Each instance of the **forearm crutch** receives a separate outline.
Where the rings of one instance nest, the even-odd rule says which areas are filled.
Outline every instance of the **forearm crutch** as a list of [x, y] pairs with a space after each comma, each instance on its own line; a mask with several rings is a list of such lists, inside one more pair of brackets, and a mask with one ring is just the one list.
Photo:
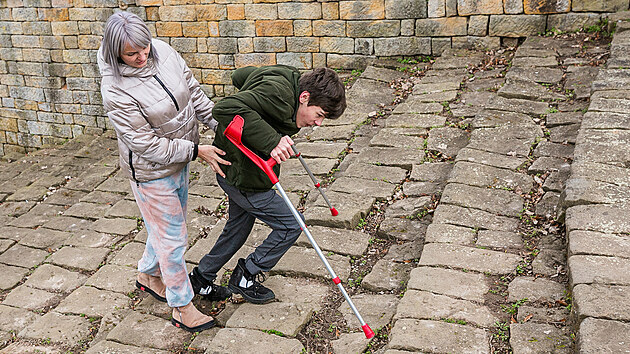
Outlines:
[[277, 177], [273, 171], [272, 167], [277, 163], [273, 158], [265, 161], [244, 145], [241, 140], [244, 121], [242, 117], [236, 115], [232, 121], [224, 131], [226, 138], [236, 145], [241, 152], [245, 154], [248, 158], [264, 171], [279, 192], [282, 198], [289, 208], [321, 260], [324, 264], [333, 280], [341, 292], [360, 323], [367, 339], [373, 338], [375, 334], [363, 319], [344, 288], [339, 277], [337, 276], [309, 231], [304, 222], [281, 186]]
[[314, 185], [318, 190], [327, 204], [333, 216], [337, 216], [338, 212], [332, 205], [321, 187], [320, 183], [318, 182], [306, 163], [301, 154], [293, 144], [291, 146], [295, 154], [310, 177]]

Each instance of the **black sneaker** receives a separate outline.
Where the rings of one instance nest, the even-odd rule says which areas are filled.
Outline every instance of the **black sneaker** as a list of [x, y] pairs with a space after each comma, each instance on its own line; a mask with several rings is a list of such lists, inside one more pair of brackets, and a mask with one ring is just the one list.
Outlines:
[[250, 274], [245, 265], [245, 260], [241, 258], [238, 261], [237, 265], [233, 271], [228, 284], [230, 290], [234, 293], [241, 294], [246, 301], [256, 304], [263, 304], [271, 301], [275, 299], [275, 295], [271, 289], [265, 287], [256, 279], [258, 276], [263, 276], [263, 280], [264, 282], [264, 277], [262, 273]]
[[196, 266], [189, 274], [189, 278], [191, 282], [194, 293], [201, 295], [205, 299], [209, 301], [221, 301], [226, 299], [231, 296], [231, 292], [228, 288], [224, 286], [220, 286], [209, 282], [199, 274], [199, 270]]

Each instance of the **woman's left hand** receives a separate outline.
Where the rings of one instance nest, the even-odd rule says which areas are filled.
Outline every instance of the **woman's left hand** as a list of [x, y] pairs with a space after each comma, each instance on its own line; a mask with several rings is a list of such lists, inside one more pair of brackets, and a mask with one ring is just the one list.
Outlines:
[[225, 175], [221, 168], [220, 169], [219, 163], [225, 165], [232, 165], [229, 161], [223, 159], [218, 155], [225, 155], [226, 153], [222, 150], [214, 146], [210, 145], [198, 145], [198, 157], [210, 164], [212, 170], [220, 175], [225, 178]]

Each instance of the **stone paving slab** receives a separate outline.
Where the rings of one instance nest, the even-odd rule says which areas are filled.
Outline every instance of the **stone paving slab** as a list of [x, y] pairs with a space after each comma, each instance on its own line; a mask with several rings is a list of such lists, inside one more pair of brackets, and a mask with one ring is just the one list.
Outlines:
[[376, 292], [398, 290], [402, 288], [407, 281], [413, 265], [408, 263], [397, 263], [384, 259], [380, 259], [373, 267], [370, 273], [365, 276], [362, 281], [362, 286], [367, 289]]
[[395, 318], [398, 319], [413, 318], [418, 319], [439, 319], [462, 320], [483, 327], [490, 327], [499, 319], [493, 315], [488, 307], [465, 300], [452, 299], [448, 296], [430, 293], [430, 292], [414, 290], [407, 290], [404, 295], [398, 306]]
[[45, 251], [16, 244], [0, 255], [0, 262], [5, 264], [10, 265], [27, 268], [33, 267], [45, 260], [49, 253]]
[[374, 80], [381, 81], [388, 83], [393, 80], [404, 78], [408, 75], [399, 71], [395, 70], [368, 65], [361, 75], [362, 78]]
[[93, 221], [85, 219], [60, 215], [54, 218], [42, 225], [43, 228], [63, 231], [74, 232], [84, 232], [91, 225]]
[[4, 290], [11, 289], [21, 281], [23, 277], [29, 273], [29, 269], [27, 268], [12, 266], [4, 264], [0, 264], [0, 273], [4, 275], [0, 279], [0, 289]]
[[146, 314], [142, 314], [134, 311], [128, 316], [123, 319], [107, 336], [107, 340], [118, 342], [123, 344], [167, 350], [180, 347], [181, 343], [190, 338], [190, 333], [181, 330], [172, 325], [169, 321], [153, 316]]
[[546, 156], [561, 158], [566, 159], [572, 159], [573, 155], [574, 145], [570, 144], [566, 144], [554, 143], [547, 141], [541, 141], [536, 147], [533, 154], [535, 157]]
[[476, 233], [474, 229], [470, 228], [446, 224], [438, 223], [434, 223], [429, 224], [426, 230], [425, 242], [430, 243], [436, 242], [443, 243], [451, 243], [463, 245], [473, 245], [476, 237]]
[[265, 331], [276, 331], [281, 333], [286, 336], [295, 337], [302, 329], [310, 319], [314, 309], [308, 305], [285, 302], [273, 302], [263, 306], [247, 303], [240, 305], [236, 311], [231, 315], [226, 324], [226, 327], [239, 328], [246, 328]]
[[[337, 159], [319, 158], [305, 158], [305, 161], [312, 173], [316, 176], [324, 176], [328, 174], [331, 170], [337, 163]], [[305, 169], [302, 165], [298, 159], [291, 159], [282, 163], [282, 167], [281, 172], [282, 175], [306, 175], [307, 173]]]
[[628, 351], [628, 339], [630, 336], [630, 324], [622, 322], [592, 318], [590, 317], [581, 322], [578, 334], [578, 345], [581, 353], [588, 354], [592, 354], [604, 352], [617, 353], [623, 353]]
[[480, 272], [487, 272], [493, 274], [506, 274], [512, 271], [522, 259], [517, 255], [496, 251], [480, 249], [470, 247], [448, 244], [430, 243], [425, 245], [419, 265], [424, 266], [442, 266], [472, 270]]
[[84, 314], [90, 317], [103, 317], [112, 312], [118, 309], [124, 308], [128, 308], [130, 299], [124, 295], [104, 290], [100, 290], [89, 286], [82, 286], [73, 292], [68, 296], [57, 306], [56, 311], [61, 313]]
[[609, 234], [589, 231], [581, 231], [577, 230], [569, 233], [568, 251], [570, 255], [586, 254], [606, 256], [615, 256], [625, 258], [630, 258], [630, 236], [624, 235]]
[[384, 181], [360, 179], [349, 177], [339, 177], [330, 185], [329, 190], [343, 193], [372, 196], [376, 198], [376, 200], [383, 201], [392, 196], [396, 187], [396, 185]]
[[99, 233], [91, 230], [77, 230], [72, 232], [70, 237], [64, 241], [64, 246], [85, 247], [90, 247], [94, 248], [105, 247], [109, 247], [113, 245], [120, 240], [123, 236], [103, 233]]
[[[141, 218], [142, 216], [140, 211], [135, 201], [127, 200], [120, 200], [113, 205], [112, 208], [107, 211], [105, 215], [106, 217], [117, 218]], [[218, 196], [222, 198], [222, 194]], [[195, 193], [190, 192], [194, 195]]]
[[91, 325], [88, 319], [84, 317], [69, 315], [63, 315], [56, 312], [49, 312], [17, 333], [19, 337], [36, 340], [40, 340], [46, 338], [55, 343], [57, 342], [72, 346], [79, 344], [79, 341], [83, 341], [87, 340], [90, 333], [90, 329]]
[[475, 245], [479, 247], [513, 248], [519, 249], [523, 247], [523, 241], [521, 235], [515, 232], [504, 231], [486, 230], [480, 230], [477, 235], [477, 240]]
[[366, 216], [376, 200], [375, 197], [329, 191], [326, 194], [333, 207], [338, 211], [338, 215], [332, 216], [331, 212], [324, 200], [321, 196], [318, 196], [315, 202], [311, 205], [307, 205], [307, 209], [303, 214], [306, 220], [307, 225], [315, 225], [331, 227], [347, 228], [352, 229], [359, 223], [360, 219]]
[[442, 186], [441, 184], [429, 182], [405, 182], [403, 185], [403, 194], [409, 197], [429, 196], [438, 194], [441, 192]]
[[540, 127], [516, 126], [501, 126], [503, 127], [478, 129], [473, 131], [470, 138], [470, 142], [467, 148], [497, 153], [510, 156], [515, 155], [525, 157], [529, 155], [530, 148], [537, 138], [542, 137], [543, 133]]
[[68, 209], [64, 213], [65, 216], [71, 216], [79, 218], [96, 219], [102, 218], [111, 206], [106, 204], [98, 204], [90, 203], [80, 202], [73, 205]]
[[420, 93], [415, 93], [409, 97], [409, 103], [413, 102], [416, 103], [444, 102], [452, 101], [456, 99], [459, 91], [453, 90], [449, 91], [436, 92]]
[[509, 217], [496, 215], [482, 210], [469, 208], [460, 207], [455, 205], [449, 205], [441, 204], [435, 209], [433, 222], [438, 223], [450, 224], [472, 228], [487, 229], [501, 231], [510, 231], [515, 230], [519, 222], [518, 219]]
[[459, 353], [490, 353], [489, 338], [488, 334], [483, 330], [468, 326], [430, 320], [400, 319], [393, 325], [390, 335], [390, 341], [388, 348], [418, 352]]
[[[307, 228], [308, 229], [322, 251], [331, 251], [339, 254], [359, 257], [365, 252], [368, 247], [371, 236], [363, 232], [337, 228], [332, 228], [314, 225]], [[311, 244], [304, 231], [298, 239], [295, 244], [299, 246], [307, 247], [311, 247]]]
[[87, 271], [95, 271], [105, 259], [110, 250], [109, 249], [82, 247], [64, 247], [53, 254], [47, 261], [56, 265], [76, 268]]
[[396, 108], [391, 112], [395, 115], [400, 114], [437, 114], [442, 112], [444, 108], [440, 103], [409, 102], [405, 102], [396, 106]]
[[453, 167], [453, 164], [449, 162], [423, 162], [425, 163], [417, 164], [413, 165], [410, 177], [411, 180], [419, 181], [432, 182], [445, 182], [447, 179]]
[[268, 334], [260, 331], [242, 328], [225, 328], [220, 330], [212, 341], [209, 349], [205, 352], [210, 353], [236, 353], [234, 352], [267, 354], [280, 353], [301, 353], [304, 349], [302, 344], [297, 339], [281, 337], [273, 334]]
[[459, 150], [467, 145], [469, 141], [469, 134], [465, 131], [461, 129], [449, 127], [439, 127], [430, 130], [428, 139], [427, 140], [427, 149], [440, 152], [445, 155], [452, 157], [456, 156]]
[[612, 206], [600, 205], [579, 205], [567, 209], [566, 224], [567, 233], [576, 230], [580, 230], [595, 231], [607, 233], [615, 233], [626, 234], [630, 233], [630, 209], [623, 209]]
[[421, 239], [424, 237], [427, 228], [427, 224], [420, 221], [403, 218], [387, 218], [381, 223], [377, 232], [380, 237], [405, 241], [411, 241]]
[[340, 175], [348, 177], [361, 178], [369, 180], [382, 181], [395, 184], [402, 182], [406, 176], [407, 170], [397, 167], [383, 166], [379, 166], [366, 163], [353, 163], [348, 166], [348, 168]]
[[627, 118], [627, 114], [614, 113], [608, 112], [594, 112], [588, 111], [583, 117], [581, 121], [581, 127], [584, 129], [630, 129], [630, 123]]
[[17, 332], [29, 325], [37, 320], [40, 316], [28, 310], [4, 305], [5, 304], [0, 304], [0, 330], [8, 332], [13, 331]]
[[65, 210], [65, 207], [56, 205], [46, 204], [41, 203], [33, 207], [30, 211], [4, 225], [8, 225], [25, 228], [34, 228], [40, 226], [60, 214]]
[[565, 285], [554, 281], [543, 278], [523, 277], [517, 277], [508, 284], [508, 301], [513, 302], [525, 299], [530, 302], [535, 302], [539, 301], [553, 303], [557, 300], [559, 300], [566, 296], [565, 291]]
[[568, 265], [571, 270], [570, 277], [571, 283], [574, 287], [579, 284], [588, 284], [595, 283], [600, 284], [623, 285], [630, 285], [630, 259], [615, 257], [594, 256], [586, 255], [575, 255], [568, 258]]
[[626, 187], [620, 187], [614, 184], [595, 181], [591, 181], [579, 178], [574, 179], [570, 178], [566, 183], [566, 195], [563, 201], [564, 207], [580, 204], [612, 204], [627, 205], [630, 195], [630, 190]]
[[566, 96], [549, 90], [545, 87], [535, 82], [515, 79], [508, 79], [503, 87], [497, 91], [500, 97], [540, 101], [541, 100], [565, 100]]
[[320, 158], [335, 159], [348, 147], [347, 143], [343, 142], [333, 142], [317, 141], [319, 142], [299, 143], [295, 145], [298, 150], [304, 158]]
[[428, 196], [423, 196], [419, 197], [411, 197], [394, 201], [387, 209], [385, 212], [385, 217], [387, 218], [391, 217], [395, 218], [404, 217], [414, 217], [426, 211], [426, 210], [432, 203], [432, 197]]
[[24, 284], [30, 287], [43, 290], [66, 293], [70, 292], [74, 290], [85, 283], [87, 276], [80, 273], [71, 271], [49, 264], [43, 264], [32, 273]]
[[414, 149], [382, 147], [371, 147], [358, 154], [355, 162], [360, 162], [372, 164], [399, 167], [407, 170], [411, 170], [412, 165], [417, 164], [424, 159], [425, 155], [424, 150]]
[[579, 316], [579, 320], [589, 317], [595, 317], [623, 321], [627, 322], [630, 318], [630, 303], [628, 300], [630, 293], [630, 287], [626, 286], [610, 286], [595, 284], [578, 284], [573, 289], [573, 300], [576, 307], [576, 312]]
[[[387, 294], [359, 294], [351, 297], [352, 301], [366, 323], [375, 331], [384, 327], [392, 320], [399, 302], [399, 298], [395, 295]], [[348, 327], [353, 331], [361, 328], [360, 324], [354, 313], [346, 301], [339, 306], [338, 311], [342, 313]]]
[[61, 300], [61, 295], [42, 290], [31, 288], [25, 285], [21, 285], [12, 290], [3, 301], [3, 304], [35, 311], [40, 311], [47, 310], [53, 307]]
[[143, 243], [137, 242], [130, 242], [124, 246], [114, 257], [109, 260], [108, 264], [136, 268], [139, 260], [142, 256], [144, 252], [145, 246]]
[[20, 244], [31, 247], [48, 250], [57, 249], [64, 244], [67, 239], [72, 235], [71, 233], [41, 228], [36, 229], [27, 229], [20, 238]]
[[464, 185], [457, 183], [448, 183], [444, 190], [440, 202], [446, 204], [456, 205], [468, 208], [474, 208], [496, 214], [515, 217], [518, 217], [523, 208], [523, 199], [518, 195], [510, 191], [499, 189], [483, 188]]
[[88, 286], [92, 286], [99, 289], [122, 293], [125, 294], [135, 290], [135, 283], [137, 275], [137, 269], [125, 266], [113, 265], [107, 264], [98, 269], [98, 271], [87, 280], [85, 284]]
[[[318, 256], [314, 249], [293, 246], [289, 250], [272, 270], [270, 274], [274, 275], [277, 274], [293, 276], [301, 276], [317, 278], [321, 278], [327, 280], [331, 279], [329, 274], [323, 263]], [[340, 279], [347, 280], [350, 273], [350, 263], [347, 257], [334, 254], [324, 254], [332, 268]]]
[[516, 320], [520, 323], [524, 323], [529, 321], [537, 323], [541, 323], [558, 322], [558, 323], [565, 322], [569, 319], [570, 311], [565, 308], [554, 308], [542, 307], [544, 308], [529, 306], [525, 304], [518, 308]]
[[512, 170], [516, 170], [527, 162], [527, 157], [520, 157], [475, 149], [467, 147], [459, 151], [457, 157], [455, 158], [455, 162], [464, 161], [473, 162], [490, 166]]
[[2, 253], [8, 249], [17, 242], [14, 242], [16, 241], [5, 239], [0, 239], [0, 253]]
[[138, 225], [137, 221], [134, 219], [128, 219], [120, 218], [110, 219], [102, 218], [97, 220], [91, 225], [91, 229], [98, 232], [108, 233], [112, 234], [121, 235], [126, 235], [133, 231], [137, 229]]
[[534, 124], [531, 117], [526, 114], [522, 113], [506, 111], [486, 109], [485, 108], [478, 112], [475, 116], [471, 123], [471, 126], [476, 129], [481, 128], [489, 128], [498, 127], [509, 124], [510, 125], [518, 125], [533, 126]]
[[92, 191], [87, 194], [79, 199], [80, 202], [94, 203], [99, 204], [108, 204], [112, 205], [116, 204], [119, 200], [124, 200], [125, 196], [123, 194], [103, 191]]
[[516, 190], [520, 193], [528, 193], [532, 188], [532, 180], [530, 176], [520, 173], [513, 172], [509, 170], [497, 168], [485, 165], [462, 161], [455, 163], [449, 177], [449, 183], [457, 183], [480, 187], [491, 187], [497, 189]]
[[513, 67], [554, 67], [558, 65], [555, 53], [554, 55], [544, 56], [519, 56], [514, 58], [512, 62]]
[[118, 343], [111, 341], [105, 340], [97, 343], [89, 348], [86, 352], [86, 354], [108, 353], [125, 354], [165, 354], [170, 352], [166, 351], [149, 348], [143, 348], [131, 345], [126, 345]]
[[339, 339], [333, 340], [331, 342], [333, 349], [335, 353], [362, 353], [368, 348], [369, 343], [362, 331], [360, 334], [358, 333], [351, 333], [347, 334], [343, 333], [339, 336]]
[[541, 83], [556, 84], [560, 82], [563, 76], [562, 70], [557, 68], [549, 68], [539, 67], [533, 68], [517, 67], [513, 67], [507, 72], [506, 78], [511, 79], [518, 79], [527, 81], [531, 81]]
[[[407, 285], [408, 289], [420, 290], [437, 294], [447, 295], [451, 297], [482, 303], [484, 301], [484, 297], [490, 289], [487, 283], [484, 275], [478, 273], [464, 272], [456, 270], [421, 266], [416, 268], [411, 271], [409, 281]], [[443, 280], [448, 278], [448, 282]]]
[[430, 128], [444, 125], [446, 121], [446, 117], [438, 115], [426, 114], [391, 114], [385, 121], [385, 127], [390, 128]]
[[410, 149], [421, 149], [424, 145], [426, 133], [426, 130], [422, 129], [408, 128], [382, 128], [370, 141], [370, 146], [385, 147], [407, 148]]
[[548, 324], [526, 323], [516, 323], [510, 325], [510, 344], [515, 352], [532, 353], [573, 353], [571, 340], [566, 333], [552, 325]]

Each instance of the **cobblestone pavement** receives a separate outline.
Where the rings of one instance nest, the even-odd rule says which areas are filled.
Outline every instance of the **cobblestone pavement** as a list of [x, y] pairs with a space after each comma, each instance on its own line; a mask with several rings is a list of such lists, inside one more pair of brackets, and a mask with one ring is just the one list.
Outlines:
[[[204, 312], [214, 314], [220, 326], [193, 336], [169, 324], [170, 308], [135, 290], [136, 264], [143, 250], [146, 235], [127, 180], [119, 175], [115, 135], [83, 136], [56, 148], [49, 148], [0, 164], [0, 273], [0, 340], [2, 352], [166, 353], [193, 350], [221, 353], [377, 352], [390, 354], [412, 352], [441, 353], [628, 352], [630, 345], [630, 261], [629, 156], [630, 71], [622, 69], [629, 61], [627, 44], [630, 33], [621, 26], [609, 48], [570, 38], [530, 37], [515, 50], [493, 55], [471, 51], [449, 51], [432, 63], [419, 64], [420, 74], [410, 79], [401, 71], [370, 65], [348, 90], [349, 109], [341, 118], [299, 133], [297, 146], [318, 178], [327, 181], [327, 195], [340, 214], [333, 217], [296, 158], [284, 163], [280, 182], [304, 213], [311, 231], [346, 286], [366, 321], [377, 333], [376, 340], [366, 340], [348, 306], [342, 301], [307, 239], [303, 236], [274, 269], [265, 284], [274, 290], [279, 301], [260, 306], [233, 300], [215, 305], [196, 298], [195, 302]], [[223, 194], [209, 168], [193, 162], [188, 217], [190, 247], [185, 256], [191, 267], [210, 249], [222, 228]], [[225, 268], [226, 272], [265, 237], [267, 228], [258, 224], [245, 246]], [[612, 52], [607, 64], [598, 65], [607, 55]]]

